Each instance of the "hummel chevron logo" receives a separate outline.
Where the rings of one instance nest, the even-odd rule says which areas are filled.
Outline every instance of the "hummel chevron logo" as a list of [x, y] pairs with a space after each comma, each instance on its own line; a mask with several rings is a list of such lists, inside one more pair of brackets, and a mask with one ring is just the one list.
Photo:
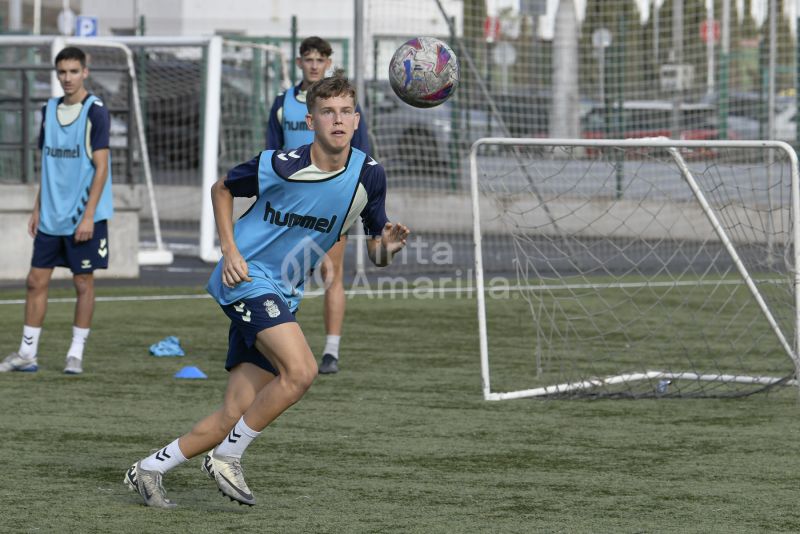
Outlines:
[[156, 459], [163, 462], [172, 457], [166, 453], [167, 449], [166, 447], [160, 451], [156, 454]]
[[27, 336], [23, 335], [23, 343], [25, 343], [27, 345], [32, 345], [33, 343], [33, 336]]
[[242, 320], [245, 322], [251, 322], [251, 310], [246, 309], [244, 303], [240, 301], [238, 304], [233, 305], [235, 311], [242, 314]]
[[369, 157], [369, 162], [368, 160], [367, 165], [373, 166], [378, 165], [378, 162], [371, 157]]
[[278, 159], [282, 160], [283, 161], [288, 161], [287, 156], [287, 155], [292, 158], [294, 159], [298, 159], [301, 157], [295, 152], [297, 151], [293, 150], [288, 153], [289, 154], [282, 152], [277, 154]]
[[[237, 443], [239, 438], [241, 437], [241, 434], [237, 434], [235, 433], [235, 429], [233, 429], [230, 433], [228, 437], [228, 442], [233, 443]], [[232, 439], [235, 438], [237, 439]]]

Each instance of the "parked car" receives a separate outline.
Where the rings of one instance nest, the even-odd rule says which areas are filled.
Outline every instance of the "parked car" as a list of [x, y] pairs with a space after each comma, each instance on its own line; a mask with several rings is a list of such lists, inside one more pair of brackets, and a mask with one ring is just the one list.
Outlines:
[[[622, 107], [622, 119], [624, 130], [619, 135], [624, 138], [667, 137], [673, 137], [673, 115], [674, 103], [669, 101], [654, 101], [625, 101]], [[683, 103], [680, 108], [679, 123], [680, 140], [705, 140], [716, 139], [718, 135], [715, 112], [712, 106], [701, 103]], [[602, 139], [608, 137], [608, 131], [613, 135], [613, 116], [606, 117], [607, 110], [599, 106], [585, 116], [582, 126], [582, 137], [589, 139]]]
[[465, 157], [471, 144], [481, 137], [503, 135], [497, 120], [492, 120], [489, 113], [482, 109], [466, 108], [462, 102], [454, 99], [432, 108], [420, 109], [405, 104], [394, 94], [387, 81], [380, 80], [366, 82], [365, 109], [373, 155], [389, 170], [407, 173], [445, 176], [452, 167]]
[[[728, 139], [763, 139], [768, 137], [767, 126], [767, 107], [766, 100], [760, 92], [733, 92], [728, 97], [728, 116], [727, 121]], [[796, 129], [794, 120], [796, 105], [795, 96], [778, 95], [775, 100], [775, 119], [776, 139], [794, 142]], [[717, 93], [705, 97], [702, 101], [716, 107], [719, 103], [719, 97]]]
[[796, 102], [792, 102], [787, 104], [781, 109], [777, 110], [775, 117], [775, 139], [793, 143], [797, 142], [797, 123], [798, 119]]
[[[582, 122], [582, 137], [588, 139], [620, 138], [634, 139], [660, 137], [673, 138], [673, 118], [674, 103], [670, 101], [656, 100], [631, 100], [623, 103], [622, 110], [623, 132], [614, 132], [614, 115], [606, 117], [607, 111], [604, 107], [595, 108], [585, 116]], [[719, 136], [714, 107], [704, 103], [683, 103], [680, 107], [680, 114], [678, 118], [679, 140], [717, 140]], [[685, 150], [688, 157], [713, 157], [715, 152], [711, 149]], [[590, 155], [596, 151], [589, 150]]]

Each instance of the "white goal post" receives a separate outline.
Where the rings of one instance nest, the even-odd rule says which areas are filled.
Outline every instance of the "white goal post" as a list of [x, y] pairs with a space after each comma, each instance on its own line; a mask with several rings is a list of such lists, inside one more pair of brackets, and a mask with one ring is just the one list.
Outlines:
[[[76, 38], [72, 37], [64, 39], [58, 38], [54, 39], [51, 45], [51, 53], [54, 60], [60, 50], [66, 45], [82, 47], [107, 47], [119, 50], [124, 54], [125, 64], [131, 83], [134, 123], [136, 127], [136, 138], [140, 151], [141, 163], [147, 194], [148, 205], [152, 216], [155, 248], [140, 248], [137, 255], [139, 265], [169, 265], [173, 263], [173, 254], [166, 247], [162, 238], [157, 203], [146, 138], [144, 131], [141, 126], [144, 122], [133, 55], [129, 47], [122, 43], [94, 38]], [[54, 96], [60, 96], [64, 94], [53, 71], [51, 82], [52, 91]]]
[[[220, 37], [112, 36], [97, 38], [77, 38], [47, 35], [23, 36], [0, 36], [0, 53], [8, 65], [19, 64], [30, 72], [26, 76], [32, 95], [27, 101], [38, 100], [61, 93], [55, 76], [50, 74], [54, 54], [68, 44], [80, 46], [87, 54], [91, 75], [87, 81], [87, 89], [102, 98], [111, 113], [111, 159], [116, 184], [128, 184], [122, 202], [141, 206], [138, 259], [141, 265], [171, 263], [173, 254], [196, 256], [208, 262], [216, 262], [220, 256], [209, 193], [210, 187], [231, 165], [250, 159], [264, 148], [268, 112], [275, 95], [289, 83], [289, 56], [279, 43]], [[10, 87], [14, 81], [7, 76], [3, 81]]]
[[789, 144], [775, 141], [677, 141], [666, 139], [597, 140], [485, 138], [476, 142], [469, 153], [482, 388], [487, 401], [531, 397], [700, 397], [746, 395], [784, 385], [795, 385], [800, 363], [800, 299], [798, 295], [800, 255], [798, 156]]

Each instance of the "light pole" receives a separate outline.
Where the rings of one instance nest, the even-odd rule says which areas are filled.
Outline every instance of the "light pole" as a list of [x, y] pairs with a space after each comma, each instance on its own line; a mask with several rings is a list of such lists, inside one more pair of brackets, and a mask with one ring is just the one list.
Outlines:
[[602, 27], [595, 30], [592, 35], [592, 44], [596, 52], [598, 60], [599, 78], [599, 99], [601, 103], [605, 104], [605, 49], [611, 45], [612, 41], [612, 36], [610, 31], [606, 28]]

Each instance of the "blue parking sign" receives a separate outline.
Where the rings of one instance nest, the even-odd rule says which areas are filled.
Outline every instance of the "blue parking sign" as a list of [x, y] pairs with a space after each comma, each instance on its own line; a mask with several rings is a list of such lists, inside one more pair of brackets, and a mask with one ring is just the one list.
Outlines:
[[98, 36], [98, 24], [97, 17], [85, 16], [80, 15], [76, 17], [76, 30], [75, 32], [76, 36], [85, 37]]

